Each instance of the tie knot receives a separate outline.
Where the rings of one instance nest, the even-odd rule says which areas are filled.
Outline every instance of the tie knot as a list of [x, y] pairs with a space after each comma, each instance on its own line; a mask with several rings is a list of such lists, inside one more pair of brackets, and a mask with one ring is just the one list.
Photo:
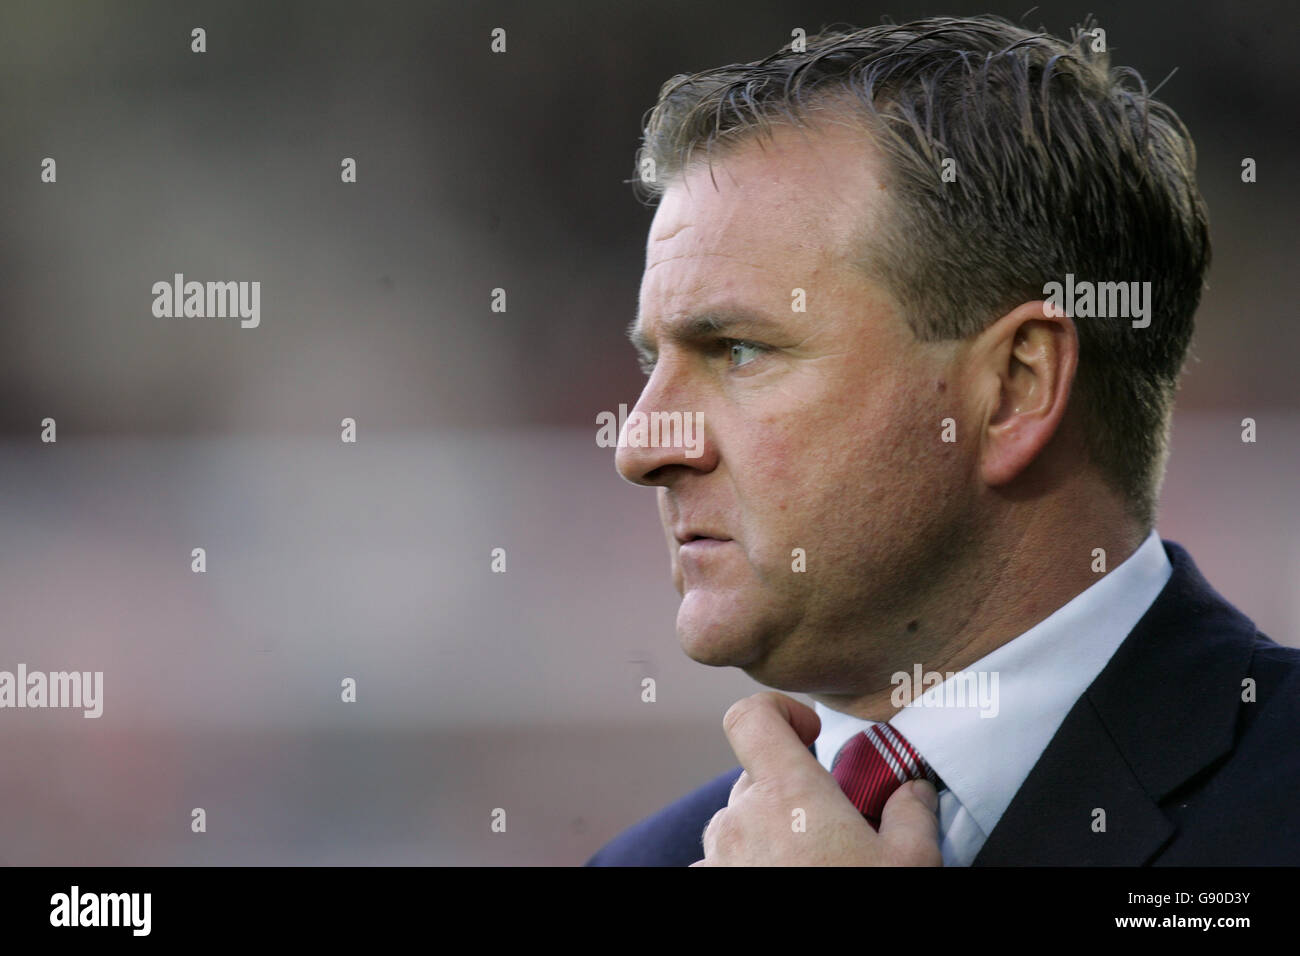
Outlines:
[[831, 773], [847, 796], [874, 828], [878, 830], [884, 806], [892, 794], [905, 782], [923, 777], [930, 780], [940, 790], [943, 784], [935, 772], [903, 736], [887, 723], [876, 723], [851, 738], [837, 753], [832, 763]]

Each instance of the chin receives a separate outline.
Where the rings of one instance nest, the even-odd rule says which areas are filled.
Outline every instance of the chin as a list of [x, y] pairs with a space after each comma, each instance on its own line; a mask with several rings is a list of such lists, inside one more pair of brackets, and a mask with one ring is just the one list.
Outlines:
[[730, 666], [744, 669], [749, 674], [753, 668], [762, 669], [774, 643], [780, 640], [783, 629], [775, 625], [772, 619], [774, 609], [748, 599], [736, 591], [697, 589], [686, 592], [677, 615], [677, 635], [682, 649], [693, 661], [710, 666]]
[[757, 656], [758, 649], [753, 621], [747, 620], [735, 595], [702, 589], [692, 589], [685, 594], [677, 615], [677, 635], [683, 651], [694, 661], [710, 666], [745, 666]]

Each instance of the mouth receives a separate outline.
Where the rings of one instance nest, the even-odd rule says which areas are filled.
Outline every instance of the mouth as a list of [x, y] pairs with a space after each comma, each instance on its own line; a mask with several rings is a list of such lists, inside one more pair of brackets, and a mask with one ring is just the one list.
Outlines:
[[680, 547], [704, 547], [723, 544], [732, 541], [728, 536], [688, 532], [676, 535]]

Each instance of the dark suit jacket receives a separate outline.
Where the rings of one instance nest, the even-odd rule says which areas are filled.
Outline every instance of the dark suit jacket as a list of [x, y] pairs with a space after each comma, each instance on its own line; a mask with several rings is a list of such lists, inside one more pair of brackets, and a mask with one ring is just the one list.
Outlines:
[[[974, 860], [974, 865], [1300, 865], [1300, 649], [1278, 646], [1207, 584], [1182, 546], [1164, 541], [1174, 572], [1161, 593], [1084, 694], [1077, 700]], [[685, 866], [703, 857], [701, 834], [715, 812], [727, 805], [730, 789], [742, 768], [736, 767], [616, 837], [593, 856], [587, 865]], [[1094, 807], [1105, 810], [1106, 832], [1093, 831]], [[1247, 679], [1253, 683], [1255, 702], [1242, 701]]]

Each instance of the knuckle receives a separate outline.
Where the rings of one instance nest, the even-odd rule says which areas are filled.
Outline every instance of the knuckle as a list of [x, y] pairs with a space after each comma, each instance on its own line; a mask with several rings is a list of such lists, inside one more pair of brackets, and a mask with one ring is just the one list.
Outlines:
[[701, 837], [701, 843], [707, 846], [711, 836], [715, 836], [721, 820], [726, 813], [727, 807], [722, 807], [712, 816], [702, 832]]
[[741, 724], [754, 707], [754, 697], [747, 697], [733, 703], [725, 713], [722, 722], [724, 731], [731, 733]]
[[717, 821], [717, 825], [712, 835], [715, 852], [726, 854], [738, 848], [743, 842], [743, 834], [742, 829], [734, 815], [728, 815]]

